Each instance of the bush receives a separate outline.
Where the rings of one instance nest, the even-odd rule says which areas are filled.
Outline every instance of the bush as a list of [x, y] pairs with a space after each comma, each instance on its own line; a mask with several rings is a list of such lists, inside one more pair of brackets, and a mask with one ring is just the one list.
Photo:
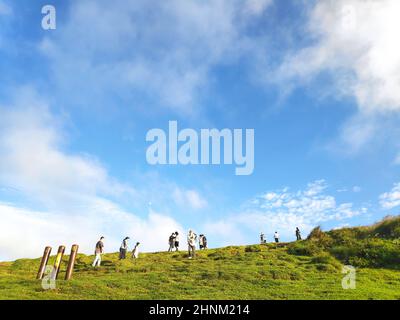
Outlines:
[[325, 237], [325, 233], [322, 230], [320, 226], [316, 227], [310, 232], [310, 233], [307, 239], [310, 240], [321, 240]]
[[[315, 256], [311, 259], [311, 263], [313, 263], [319, 265], [329, 265], [333, 268], [335, 269], [339, 269], [341, 266], [341, 264], [332, 256], [328, 253], [321, 253]], [[323, 267], [318, 267], [321, 268]]]
[[373, 233], [375, 237], [377, 237], [389, 239], [399, 238], [400, 236], [400, 217], [387, 216], [386, 218], [385, 218], [380, 222], [374, 225], [371, 232]]
[[260, 245], [250, 245], [245, 247], [245, 252], [261, 252], [261, 248]]
[[351, 246], [339, 246], [331, 248], [330, 252], [337, 258], [352, 265], [360, 267], [386, 267], [399, 268], [400, 262], [400, 250], [398, 245], [393, 241], [384, 240], [374, 238], [376, 239], [370, 239], [360, 240]]
[[293, 255], [308, 256], [312, 256], [322, 252], [322, 248], [317, 245], [316, 243], [312, 242], [303, 241], [301, 242], [297, 242], [289, 244], [288, 249], [288, 253]]

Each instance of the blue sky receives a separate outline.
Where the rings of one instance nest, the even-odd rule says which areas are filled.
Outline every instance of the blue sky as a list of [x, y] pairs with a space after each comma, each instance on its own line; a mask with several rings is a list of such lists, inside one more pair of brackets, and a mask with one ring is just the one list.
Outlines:
[[[400, 47], [397, 39], [399, 4], [396, 0], [374, 1], [277, 1], [269, 0], [173, 1], [153, 3], [146, 1], [46, 1], [0, 0], [0, 215], [0, 260], [39, 255], [45, 245], [80, 243], [83, 251], [90, 253], [98, 236], [106, 235], [106, 251], [115, 251], [125, 235], [142, 242], [145, 251], [161, 250], [166, 247], [168, 235], [176, 229], [184, 233], [190, 228], [207, 235], [211, 246], [256, 243], [262, 230], [270, 240], [277, 229], [285, 241], [293, 240], [295, 227], [299, 226], [305, 235], [317, 224], [326, 229], [372, 223], [389, 214], [397, 214], [400, 203], [400, 150], [398, 129], [400, 105]], [[177, 120], [179, 128], [255, 129], [255, 169], [251, 176], [236, 176], [232, 165], [185, 166], [181, 165], [150, 166], [146, 160], [146, 133], [153, 128], [167, 129], [171, 120]], [[51, 3], [56, 9], [56, 30], [43, 30], [41, 7]], [[20, 237], [25, 237], [27, 245], [20, 246]]]

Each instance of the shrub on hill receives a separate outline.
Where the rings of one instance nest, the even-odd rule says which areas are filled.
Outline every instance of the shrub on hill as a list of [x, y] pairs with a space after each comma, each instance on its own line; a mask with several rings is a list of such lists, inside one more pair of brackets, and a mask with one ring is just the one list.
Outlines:
[[344, 228], [327, 232], [323, 232], [320, 227], [313, 228], [306, 241], [299, 241], [288, 245], [288, 253], [295, 255], [313, 256], [312, 262], [321, 265], [330, 256], [339, 260], [343, 263], [352, 265], [358, 267], [371, 267], [400, 268], [400, 243], [398, 238], [400, 234], [400, 217], [388, 217], [383, 220], [369, 227]]

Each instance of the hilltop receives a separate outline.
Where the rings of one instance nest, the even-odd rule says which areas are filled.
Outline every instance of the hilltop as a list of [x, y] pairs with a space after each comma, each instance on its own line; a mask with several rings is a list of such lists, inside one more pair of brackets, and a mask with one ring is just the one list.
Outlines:
[[[289, 243], [241, 246], [235, 246], [201, 251], [195, 260], [189, 260], [185, 251], [171, 253], [163, 252], [141, 254], [137, 261], [129, 260], [119, 261], [116, 253], [104, 255], [102, 268], [96, 270], [91, 267], [93, 256], [78, 255], [72, 281], [67, 282], [62, 280], [57, 280], [57, 288], [53, 290], [43, 290], [39, 281], [35, 279], [40, 259], [22, 259], [11, 262], [0, 263], [0, 299], [400, 299], [400, 217], [390, 217], [372, 226], [340, 229], [324, 232], [319, 228], [315, 228], [306, 240]], [[342, 285], [342, 267], [345, 263], [356, 267], [356, 289], [343, 290]], [[59, 279], [63, 279], [68, 257], [65, 255]], [[50, 264], [55, 260], [51, 257]]]

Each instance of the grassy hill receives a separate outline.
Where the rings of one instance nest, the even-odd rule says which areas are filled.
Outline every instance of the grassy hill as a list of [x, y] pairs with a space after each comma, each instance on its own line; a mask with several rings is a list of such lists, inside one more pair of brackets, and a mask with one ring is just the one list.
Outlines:
[[[172, 253], [165, 252], [141, 254], [138, 260], [118, 261], [117, 254], [104, 255], [102, 267], [96, 270], [91, 267], [93, 256], [78, 255], [72, 281], [58, 280], [56, 290], [43, 290], [40, 281], [35, 279], [40, 259], [21, 259], [14, 262], [0, 263], [0, 299], [400, 299], [400, 217], [386, 219], [370, 227], [352, 228], [323, 232], [318, 228], [313, 230], [307, 240], [291, 243], [227, 247], [199, 252], [195, 260], [188, 260], [186, 252]], [[356, 289], [342, 289], [342, 264], [350, 264], [356, 267]], [[64, 257], [59, 279], [63, 279], [68, 257]], [[55, 260], [52, 256], [50, 263]]]

